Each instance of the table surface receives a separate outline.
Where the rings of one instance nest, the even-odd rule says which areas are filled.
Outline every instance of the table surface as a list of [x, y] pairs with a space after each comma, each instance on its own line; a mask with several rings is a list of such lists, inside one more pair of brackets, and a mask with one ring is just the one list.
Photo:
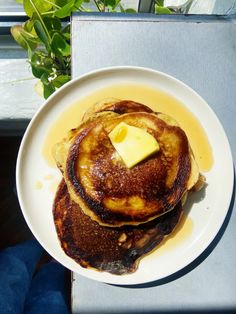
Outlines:
[[[134, 65], [152, 68], [169, 74], [183, 81], [199, 93], [213, 109], [221, 122], [229, 139], [234, 159], [236, 155], [235, 123], [236, 109], [235, 103], [236, 95], [235, 83], [236, 79], [236, 50], [235, 46], [236, 30], [235, 19], [214, 17], [207, 19], [188, 17], [156, 17], [138, 16], [120, 18], [116, 16], [74, 15], [72, 22], [72, 43], [73, 49], [72, 62], [73, 78], [98, 68], [116, 65]], [[77, 274], [73, 274], [72, 299], [72, 305], [73, 313], [147, 313], [185, 311], [216, 311], [220, 313], [227, 311], [236, 311], [236, 299], [235, 295], [236, 287], [236, 214], [233, 197], [230, 208], [222, 228], [208, 249], [188, 267], [169, 278], [145, 285], [130, 287], [120, 287], [93, 281]], [[103, 55], [94, 52], [94, 46], [97, 52], [102, 50]]]

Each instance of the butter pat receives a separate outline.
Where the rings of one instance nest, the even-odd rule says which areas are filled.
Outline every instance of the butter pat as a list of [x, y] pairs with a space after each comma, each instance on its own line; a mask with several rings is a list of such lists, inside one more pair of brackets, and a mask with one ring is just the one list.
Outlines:
[[128, 168], [132, 167], [146, 158], [155, 152], [159, 151], [159, 144], [153, 136], [143, 129], [137, 127], [131, 126], [123, 122], [121, 122], [109, 133], [109, 137], [113, 146], [114, 146], [116, 150]]

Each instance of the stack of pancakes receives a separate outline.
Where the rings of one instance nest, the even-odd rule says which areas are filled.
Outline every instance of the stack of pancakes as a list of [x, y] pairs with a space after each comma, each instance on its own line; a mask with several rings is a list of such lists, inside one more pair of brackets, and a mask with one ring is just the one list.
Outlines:
[[[147, 106], [131, 101], [122, 101], [110, 99], [94, 106], [85, 113], [81, 124], [77, 129], [72, 129], [64, 139], [54, 147], [53, 154], [57, 164], [62, 173], [63, 177], [58, 189], [53, 208], [54, 219], [57, 232], [62, 247], [66, 254], [83, 266], [120, 275], [135, 271], [141, 257], [155, 248], [162, 240], [166, 236], [171, 233], [181, 218], [182, 206], [189, 190], [199, 190], [205, 182], [200, 174], [186, 135], [173, 118], [161, 113], [155, 113]], [[160, 146], [160, 150], [145, 159], [130, 169], [126, 167], [110, 140], [108, 134], [121, 122], [144, 129], [154, 137]]]

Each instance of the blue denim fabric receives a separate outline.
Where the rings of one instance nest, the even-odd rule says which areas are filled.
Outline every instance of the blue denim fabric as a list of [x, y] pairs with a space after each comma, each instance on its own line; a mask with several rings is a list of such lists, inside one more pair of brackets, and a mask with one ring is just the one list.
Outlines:
[[50, 262], [42, 266], [41, 268], [32, 281], [30, 289], [26, 299], [25, 305], [25, 309], [24, 314], [55, 314], [63, 314], [68, 313], [68, 311], [65, 300], [65, 285], [64, 278], [65, 270], [63, 266], [59, 264], [54, 262]]
[[48, 314], [67, 314], [68, 311], [65, 300], [64, 274], [65, 268], [56, 262], [45, 263], [33, 278], [36, 265], [44, 250], [36, 240], [32, 240], [16, 246], [5, 249], [0, 252], [0, 314], [7, 314], [39, 313]]

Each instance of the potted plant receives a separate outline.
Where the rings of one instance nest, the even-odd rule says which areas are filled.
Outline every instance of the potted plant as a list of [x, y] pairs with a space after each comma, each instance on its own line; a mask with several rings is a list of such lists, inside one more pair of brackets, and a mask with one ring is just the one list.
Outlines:
[[[67, 82], [71, 79], [71, 58], [70, 35], [70, 27], [69, 18], [72, 12], [87, 12], [91, 11], [106, 12], [137, 13], [134, 8], [126, 8], [121, 0], [16, 0], [22, 4], [25, 12], [28, 17], [27, 21], [20, 25], [12, 26], [11, 32], [16, 42], [26, 50], [28, 54], [28, 59], [31, 66], [33, 75], [40, 80], [40, 88], [45, 99], [49, 97], [55, 90]], [[186, 13], [193, 0], [189, 0], [181, 6], [177, 7], [164, 7], [164, 0], [157, 0], [153, 1], [149, 1], [150, 7], [157, 14]]]

